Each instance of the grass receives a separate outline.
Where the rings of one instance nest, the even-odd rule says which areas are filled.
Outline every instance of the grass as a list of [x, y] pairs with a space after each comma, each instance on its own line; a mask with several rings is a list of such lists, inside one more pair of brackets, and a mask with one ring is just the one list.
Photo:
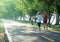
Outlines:
[[60, 26], [58, 25], [51, 25], [51, 27], [50, 28], [57, 31], [60, 31]]
[[24, 24], [32, 24], [28, 21], [17, 21]]
[[0, 19], [0, 32], [4, 32], [4, 29], [2, 21]]
[[4, 37], [4, 29], [2, 21], [0, 19], [0, 42], [5, 42]]

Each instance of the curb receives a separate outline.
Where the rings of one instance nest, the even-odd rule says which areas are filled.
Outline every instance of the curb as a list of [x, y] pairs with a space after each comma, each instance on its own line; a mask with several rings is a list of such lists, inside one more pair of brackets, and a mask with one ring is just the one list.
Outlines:
[[7, 28], [4, 24], [5, 31], [5, 35], [7, 38], [8, 42], [13, 42], [11, 37], [8, 32]]

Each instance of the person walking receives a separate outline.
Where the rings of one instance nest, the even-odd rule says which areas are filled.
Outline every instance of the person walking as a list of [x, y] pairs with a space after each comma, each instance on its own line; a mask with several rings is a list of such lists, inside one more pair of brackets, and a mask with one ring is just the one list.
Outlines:
[[36, 17], [37, 19], [37, 24], [40, 32], [41, 28], [41, 25], [42, 17], [41, 13], [38, 12]]
[[48, 29], [47, 22], [48, 17], [47, 16], [46, 12], [44, 12], [43, 15], [43, 19], [44, 29]]
[[33, 17], [31, 17], [31, 23], [33, 26]]

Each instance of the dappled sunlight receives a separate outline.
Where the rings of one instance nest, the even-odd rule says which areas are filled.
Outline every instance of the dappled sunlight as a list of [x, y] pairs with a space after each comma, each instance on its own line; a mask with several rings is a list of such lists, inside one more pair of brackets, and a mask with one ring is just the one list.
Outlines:
[[[60, 0], [56, 1], [58, 0], [0, 0], [0, 21], [1, 19], [0, 23], [1, 21], [0, 26], [0, 31], [1, 35], [0, 33], [0, 39], [1, 41], [0, 42], [4, 40], [1, 39], [5, 39], [5, 38], [1, 36], [5, 36], [9, 41], [9, 42], [13, 42], [11, 41], [16, 42], [59, 42], [60, 41], [60, 4]], [[42, 24], [40, 28], [39, 29], [38, 24], [41, 22]], [[39, 14], [43, 17], [41, 18], [40, 16], [36, 16]], [[46, 20], [45, 23], [46, 21], [47, 25], [45, 25], [44, 20]], [[59, 30], [58, 32], [55, 32], [55, 28], [57, 30]], [[44, 28], [43, 24], [44, 25], [46, 26], [45, 30]], [[44, 14], [46, 14], [46, 18], [45, 15]], [[3, 35], [1, 34], [4, 33]], [[40, 17], [41, 19], [39, 19]], [[42, 20], [40, 21], [38, 20]]]
[[4, 33], [0, 33], [0, 42], [5, 42], [4, 39]]
[[[19, 26], [13, 26], [10, 28], [9, 26], [8, 30], [10, 31], [14, 31], [14, 35], [16, 31], [16, 30], [20, 30], [17, 32], [28, 33], [39, 33], [37, 31], [37, 27], [36, 29], [32, 27], [22, 26], [17, 27]], [[11, 29], [13, 30], [10, 30]]]
[[[23, 31], [26, 33], [34, 33], [37, 32], [32, 30], [32, 29], [27, 28], [27, 29]], [[22, 32], [22, 31], [21, 30], [21, 32]]]
[[[13, 31], [13, 30], [15, 28], [15, 29], [17, 28], [17, 29], [22, 29], [23, 31], [20, 31], [20, 32], [31, 33], [31, 32], [36, 32], [37, 28], [36, 29], [31, 25], [30, 24], [23, 24], [18, 22], [13, 22], [12, 20], [11, 22], [8, 23], [8, 22], [4, 24], [5, 26], [8, 27], [8, 29], [12, 29], [11, 31]], [[23, 29], [25, 29], [24, 31]], [[29, 29], [29, 28], [31, 28]], [[35, 29], [35, 30], [34, 30]]]
[[4, 33], [0, 33], [0, 39], [4, 39], [2, 38]]
[[27, 36], [17, 35], [14, 40], [14, 41], [18, 41], [16, 40], [21, 41], [22, 39], [22, 42], [31, 42], [39, 38], [35, 37]]
[[[56, 38], [59, 40], [59, 37], [60, 35], [58, 34], [55, 35], [55, 33], [48, 30], [41, 29], [43, 30], [39, 31], [38, 32], [38, 27], [37, 26], [33, 26], [30, 24], [18, 23], [20, 22], [14, 21], [9, 22], [11, 21], [5, 21], [5, 24], [4, 22], [5, 27], [8, 27], [6, 29], [8, 30], [9, 34], [12, 38], [13, 41], [16, 42], [20, 42], [18, 41], [24, 42], [28, 42], [26, 41], [31, 42], [37, 42], [41, 41], [42, 42], [42, 40], [47, 40], [47, 42], [49, 41], [49, 42], [53, 41], [51, 42], [55, 42]], [[41, 28], [43, 28], [42, 26]], [[53, 35], [53, 33], [54, 33], [54, 34]], [[53, 36], [53, 37], [52, 38], [52, 36]], [[13, 40], [13, 38], [14, 38], [14, 39]]]

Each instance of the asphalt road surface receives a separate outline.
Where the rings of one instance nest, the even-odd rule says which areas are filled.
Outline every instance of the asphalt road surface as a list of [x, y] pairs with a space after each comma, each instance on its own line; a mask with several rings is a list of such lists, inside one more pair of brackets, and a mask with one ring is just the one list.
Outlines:
[[35, 25], [35, 27], [29, 24], [25, 24], [14, 21], [10, 20], [3, 20], [4, 26], [6, 30], [7, 31], [9, 36], [8, 36], [11, 41], [12, 42], [60, 42], [60, 32], [53, 31], [41, 29], [43, 30], [39, 31], [38, 30], [38, 29]]

